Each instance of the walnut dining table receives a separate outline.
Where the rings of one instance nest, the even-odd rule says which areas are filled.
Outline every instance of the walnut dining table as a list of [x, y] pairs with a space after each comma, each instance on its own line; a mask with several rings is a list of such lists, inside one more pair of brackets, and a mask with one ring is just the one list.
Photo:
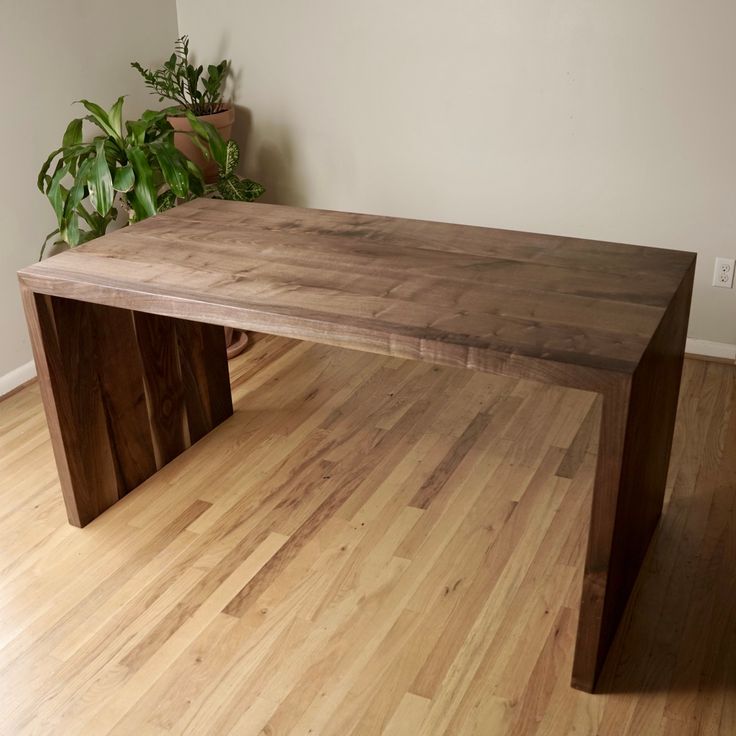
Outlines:
[[199, 199], [20, 270], [19, 279], [62, 491], [70, 524], [83, 527], [233, 413], [222, 326], [227, 326], [406, 358], [535, 380], [602, 394], [600, 434], [571, 685], [592, 693], [661, 511], [675, 420], [696, 256], [686, 252], [461, 225], [270, 205]]

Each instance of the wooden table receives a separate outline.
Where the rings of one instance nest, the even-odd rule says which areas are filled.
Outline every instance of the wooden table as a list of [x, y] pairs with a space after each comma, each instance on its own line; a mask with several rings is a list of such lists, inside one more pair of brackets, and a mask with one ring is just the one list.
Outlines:
[[232, 413], [222, 325], [535, 380], [601, 393], [603, 398], [599, 450], [572, 678], [572, 686], [592, 692], [662, 508], [678, 395], [695, 262], [693, 253], [456, 225], [258, 204], [251, 205], [200, 199], [22, 270], [19, 279], [69, 522], [83, 527]]

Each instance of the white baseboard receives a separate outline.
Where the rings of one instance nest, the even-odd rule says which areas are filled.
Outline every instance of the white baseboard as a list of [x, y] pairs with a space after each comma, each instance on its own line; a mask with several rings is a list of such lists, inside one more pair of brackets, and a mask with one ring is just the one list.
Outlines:
[[734, 361], [736, 361], [736, 345], [698, 339], [688, 338], [686, 344], [686, 352], [691, 354]]
[[36, 373], [35, 362], [31, 361], [24, 364], [4, 375], [0, 376], [0, 398], [19, 386], [35, 377]]

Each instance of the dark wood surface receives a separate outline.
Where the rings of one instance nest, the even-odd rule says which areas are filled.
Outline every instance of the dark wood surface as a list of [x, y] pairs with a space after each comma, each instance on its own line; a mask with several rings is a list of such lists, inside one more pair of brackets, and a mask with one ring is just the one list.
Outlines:
[[[695, 261], [693, 253], [440, 223], [276, 206], [198, 200], [27, 268], [19, 273], [62, 485], [72, 523], [85, 525], [151, 471], [151, 451], [158, 468], [232, 413], [221, 325], [438, 363], [500, 373], [599, 392], [603, 399], [600, 443], [572, 684], [583, 690], [593, 690], [661, 510], [675, 416]], [[127, 320], [120, 344], [94, 340], [94, 331]], [[142, 424], [141, 386], [151, 435], [127, 442], [124, 438]], [[418, 493], [417, 507], [429, 508], [435, 495], [431, 483]], [[120, 353], [129, 353], [123, 378], [117, 360]], [[101, 311], [115, 307], [127, 318]], [[135, 338], [137, 350], [121, 349]]]
[[522, 356], [576, 366], [633, 373], [677, 288], [695, 259], [691, 253], [448, 224], [267, 205], [198, 200], [20, 271], [22, 281], [36, 291], [192, 319], [433, 361], [495, 371]]
[[[223, 330], [217, 327], [24, 291], [23, 296], [48, 421], [69, 521], [76, 526], [85, 526], [232, 413]], [[194, 336], [208, 345], [206, 353], [191, 346]], [[207, 378], [201, 382], [192, 380], [192, 367]]]
[[[90, 313], [94, 322], [93, 342], [94, 358], [91, 367], [97, 374], [101, 394], [98, 398], [106, 417], [105, 429], [108, 433], [118, 473], [118, 487], [124, 491], [135, 488], [156, 471], [157, 467], [151, 433], [143, 375], [143, 365], [139, 353], [139, 342], [130, 311], [101, 305], [82, 304]], [[81, 304], [68, 300], [56, 299], [57, 307], [66, 303]]]
[[679, 288], [634, 374], [604, 393], [594, 496], [578, 629], [578, 643], [573, 672], [573, 683], [585, 690], [592, 689], [603, 667], [605, 655], [611, 644], [662, 509], [678, 400], [694, 271], [694, 267]]

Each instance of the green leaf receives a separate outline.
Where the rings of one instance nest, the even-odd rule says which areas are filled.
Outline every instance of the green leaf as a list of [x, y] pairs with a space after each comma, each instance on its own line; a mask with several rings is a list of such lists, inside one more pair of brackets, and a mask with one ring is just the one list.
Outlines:
[[82, 143], [69, 146], [61, 149], [63, 157], [67, 161], [86, 155], [93, 151], [96, 145], [93, 143]]
[[83, 160], [92, 152], [93, 152], [95, 147], [93, 143], [86, 143], [69, 146], [63, 149], [62, 155], [64, 162], [69, 164], [70, 168], [70, 172], [72, 176], [76, 176], [77, 168], [80, 164], [80, 159]]
[[153, 182], [153, 173], [144, 151], [138, 147], [131, 147], [128, 151], [128, 156], [134, 170], [136, 182], [134, 189], [127, 195], [138, 220], [156, 214], [156, 192]]
[[148, 136], [149, 142], [156, 139], [162, 135], [162, 126], [166, 126], [165, 132], [171, 131], [171, 126], [163, 120], [165, 116], [151, 116], [149, 117], [145, 115], [138, 120], [125, 122], [129, 138], [125, 140], [129, 144], [132, 138], [132, 143], [137, 146], [143, 146]]
[[80, 230], [79, 239], [78, 244], [82, 244], [98, 237], [102, 234], [104, 234], [104, 231], [101, 233], [92, 232]]
[[140, 119], [146, 122], [158, 122], [165, 119], [169, 115], [173, 113], [179, 109], [175, 107], [170, 107], [162, 110], [147, 110], [143, 112]]
[[67, 191], [60, 183], [69, 172], [69, 166], [65, 164], [58, 168], [53, 176], [47, 191], [47, 195], [56, 215], [60, 230], [64, 225], [64, 208], [66, 200]]
[[82, 147], [82, 133], [83, 119], [73, 119], [67, 127], [63, 137], [62, 143], [64, 160], [70, 163], [70, 173], [75, 176], [78, 163], [76, 159], [80, 155], [73, 153]]
[[118, 137], [122, 138], [123, 134], [122, 115], [122, 109], [125, 97], [126, 96], [120, 96], [111, 108], [108, 114], [108, 118], [111, 126], [117, 133]]
[[121, 137], [113, 126], [107, 113], [103, 108], [95, 103], [83, 99], [78, 101], [92, 114], [86, 118], [96, 124], [106, 133], [116, 140], [116, 142], [122, 142]]
[[45, 176], [45, 180], [46, 192], [48, 192], [48, 189], [52, 182], [53, 178], [60, 169], [67, 163], [62, 156], [57, 160], [53, 169], [50, 174]]
[[51, 164], [54, 158], [62, 152], [63, 148], [57, 148], [47, 157], [39, 172], [37, 179], [37, 186], [40, 192], [44, 192], [44, 180]]
[[265, 192], [265, 188], [260, 184], [248, 179], [241, 179], [235, 175], [231, 175], [226, 177], [219, 177], [217, 184], [217, 189], [223, 199], [235, 201], [244, 201], [249, 202], [255, 200]]
[[79, 215], [87, 224], [90, 228], [96, 229], [98, 222], [102, 221], [103, 217], [102, 219], [96, 212], [89, 213], [81, 203], [77, 206], [76, 210]]
[[195, 134], [205, 140], [209, 147], [212, 157], [216, 162], [220, 168], [225, 169], [226, 149], [226, 144], [216, 128], [209, 123], [198, 119], [193, 113], [187, 111], [186, 116], [190, 123]]
[[64, 134], [62, 142], [62, 147], [66, 149], [72, 146], [76, 146], [82, 142], [82, 133], [83, 119], [79, 118], [71, 121], [68, 125]]
[[126, 124], [127, 135], [126, 142], [132, 141], [136, 145], [141, 145], [144, 141], [147, 126], [143, 121], [137, 120], [139, 121], [127, 121]]
[[136, 69], [146, 80], [150, 74], [149, 70], [143, 68], [139, 62], [131, 62], [130, 66]]
[[188, 135], [190, 135], [190, 139], [195, 145], [203, 155], [204, 159], [208, 161], [212, 159], [211, 151], [208, 145], [197, 135], [192, 133]]
[[172, 190], [168, 190], [160, 195], [158, 201], [157, 209], [159, 213], [167, 210], [172, 208], [176, 205], [176, 201], [177, 197]]
[[234, 172], [239, 160], [240, 153], [238, 144], [233, 140], [229, 140], [226, 145], [226, 152], [224, 165], [221, 174], [224, 176], [228, 176]]
[[[54, 172], [59, 168], [60, 163], [69, 164], [70, 172], [74, 177], [80, 161], [94, 148], [85, 144], [81, 144], [76, 146], [72, 146], [67, 149], [60, 149], [61, 157], [57, 163]], [[46, 163], [39, 173], [39, 178], [38, 182], [42, 187], [44, 180], [47, 188], [50, 180], [46, 173]]]
[[79, 244], [80, 233], [77, 212], [73, 212], [66, 223], [65, 227], [60, 229], [60, 238], [73, 247]]
[[113, 183], [113, 188], [119, 192], [127, 192], [131, 190], [135, 182], [135, 176], [132, 165], [129, 163], [119, 168], [115, 172]]
[[165, 118], [171, 117], [180, 117], [184, 115], [184, 111], [180, 105], [174, 105], [162, 109], [159, 112], [163, 113]]
[[242, 180], [245, 187], [249, 194], [250, 199], [247, 201], [252, 201], [262, 196], [266, 191], [265, 187], [261, 184], [253, 180], [246, 178]]
[[201, 196], [204, 192], [204, 180], [202, 172], [196, 164], [190, 160], [186, 158], [186, 164], [189, 174], [189, 188], [192, 194], [196, 196]]
[[79, 168], [65, 203], [64, 212], [64, 221], [68, 221], [74, 213], [86, 195], [87, 179], [91, 169], [95, 161], [94, 159], [86, 159]]
[[177, 197], [185, 198], [189, 192], [189, 175], [185, 162], [185, 158], [171, 143], [167, 144], [162, 142], [151, 147], [158, 162], [162, 173], [166, 182]]
[[103, 140], [105, 156], [109, 168], [112, 172], [117, 166], [124, 166], [127, 162], [127, 157], [125, 154], [125, 150], [112, 141], [110, 138], [105, 138], [101, 137], [95, 139], [95, 148], [98, 140]]
[[42, 245], [39, 255], [39, 260], [42, 259], [47, 246], [50, 239], [60, 233], [58, 228], [48, 234], [45, 238]]
[[118, 213], [116, 208], [112, 207], [110, 211], [104, 218], [94, 211], [88, 212], [82, 204], [77, 206], [76, 212], [85, 222], [90, 228], [90, 232], [81, 231], [80, 238], [80, 243], [104, 235], [109, 224], [116, 219]]
[[114, 196], [114, 192], [111, 173], [105, 154], [104, 139], [98, 139], [96, 143], [96, 155], [88, 179], [88, 184], [91, 204], [100, 215], [105, 216], [109, 211], [112, 206]]

